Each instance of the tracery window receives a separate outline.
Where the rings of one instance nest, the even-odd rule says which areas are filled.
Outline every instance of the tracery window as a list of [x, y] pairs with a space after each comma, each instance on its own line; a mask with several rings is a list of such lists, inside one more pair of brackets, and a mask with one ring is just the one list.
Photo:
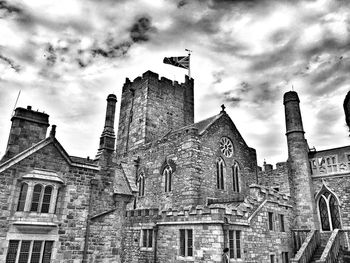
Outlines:
[[332, 194], [328, 191], [324, 191], [319, 198], [318, 203], [318, 208], [321, 221], [321, 226], [323, 231], [332, 231], [332, 230], [341, 228], [339, 209], [339, 205], [337, 200], [333, 194]]
[[240, 174], [239, 167], [237, 163], [236, 162], [232, 168], [232, 172], [233, 178], [232, 177], [233, 182], [232, 183], [233, 187], [233, 191], [236, 192], [240, 192], [239, 182], [239, 178]]
[[217, 177], [217, 188], [223, 190], [224, 188], [224, 172], [225, 166], [224, 162], [222, 158], [219, 158], [216, 163]]
[[172, 170], [170, 166], [168, 165], [164, 168], [163, 173], [163, 174], [165, 182], [165, 192], [170, 192], [172, 188]]
[[231, 157], [233, 154], [234, 149], [233, 146], [232, 142], [229, 138], [225, 137], [222, 137], [220, 141], [220, 149], [222, 153], [225, 157]]
[[144, 191], [145, 185], [144, 187], [145, 181], [144, 173], [142, 173], [139, 175], [138, 184], [139, 196], [144, 196]]

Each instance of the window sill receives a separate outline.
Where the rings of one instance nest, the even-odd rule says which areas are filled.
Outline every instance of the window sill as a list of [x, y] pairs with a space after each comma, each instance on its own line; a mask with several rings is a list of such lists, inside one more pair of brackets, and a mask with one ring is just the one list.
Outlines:
[[194, 261], [195, 260], [194, 256], [177, 256], [177, 260], [188, 261]]
[[153, 247], [140, 247], [140, 251], [144, 251], [148, 252], [153, 251]]

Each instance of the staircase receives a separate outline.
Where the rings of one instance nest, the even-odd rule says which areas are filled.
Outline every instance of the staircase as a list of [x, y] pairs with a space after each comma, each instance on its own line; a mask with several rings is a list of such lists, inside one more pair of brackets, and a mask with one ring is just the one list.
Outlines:
[[318, 246], [313, 254], [313, 255], [310, 261], [308, 262], [312, 263], [316, 263], [317, 262], [315, 261], [320, 259], [323, 252], [325, 248], [325, 246], [320, 246], [322, 245]]

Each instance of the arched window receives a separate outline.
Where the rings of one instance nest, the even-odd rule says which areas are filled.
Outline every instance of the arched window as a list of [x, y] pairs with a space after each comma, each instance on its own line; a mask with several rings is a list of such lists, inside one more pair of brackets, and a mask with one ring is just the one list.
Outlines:
[[23, 183], [21, 186], [21, 188], [18, 202], [17, 211], [24, 211], [24, 210], [26, 199], [28, 189], [28, 185], [27, 183]]
[[144, 175], [142, 172], [139, 176], [138, 183], [139, 196], [144, 196], [144, 188], [145, 180]]
[[325, 190], [326, 191], [323, 191], [318, 200], [318, 206], [319, 214], [321, 222], [321, 226], [323, 231], [332, 231], [332, 230], [341, 228], [340, 219], [339, 209], [339, 205], [337, 200], [335, 196], [331, 193], [329, 191]]
[[30, 211], [33, 212], [49, 213], [50, 206], [52, 193], [53, 192], [53, 188], [52, 186], [48, 186], [44, 187], [40, 184], [37, 184], [34, 186], [32, 200]]
[[41, 201], [42, 186], [40, 184], [36, 184], [34, 187], [31, 206], [30, 212], [31, 211], [37, 212], [39, 207], [40, 199]]
[[44, 213], [48, 213], [49, 211], [51, 198], [52, 190], [53, 189], [52, 186], [46, 186], [44, 190], [44, 193], [42, 201], [41, 212]]
[[232, 173], [233, 177], [232, 178], [233, 182], [232, 180], [233, 190], [234, 192], [238, 192], [240, 191], [239, 182], [240, 172], [239, 167], [237, 163], [236, 162], [232, 168]]
[[172, 170], [170, 166], [168, 165], [164, 168], [163, 173], [163, 174], [165, 182], [165, 192], [170, 192], [172, 188]]
[[219, 158], [216, 163], [217, 175], [217, 188], [220, 189], [224, 189], [224, 162], [222, 158]]

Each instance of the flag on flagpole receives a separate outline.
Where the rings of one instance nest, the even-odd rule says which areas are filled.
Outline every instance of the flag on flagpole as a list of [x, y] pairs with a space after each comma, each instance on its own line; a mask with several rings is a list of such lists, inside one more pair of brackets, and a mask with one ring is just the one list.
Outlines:
[[164, 58], [163, 63], [172, 65], [177, 67], [186, 68], [184, 69], [189, 69], [190, 65], [190, 56], [188, 55], [189, 56], [173, 57], [166, 57]]

